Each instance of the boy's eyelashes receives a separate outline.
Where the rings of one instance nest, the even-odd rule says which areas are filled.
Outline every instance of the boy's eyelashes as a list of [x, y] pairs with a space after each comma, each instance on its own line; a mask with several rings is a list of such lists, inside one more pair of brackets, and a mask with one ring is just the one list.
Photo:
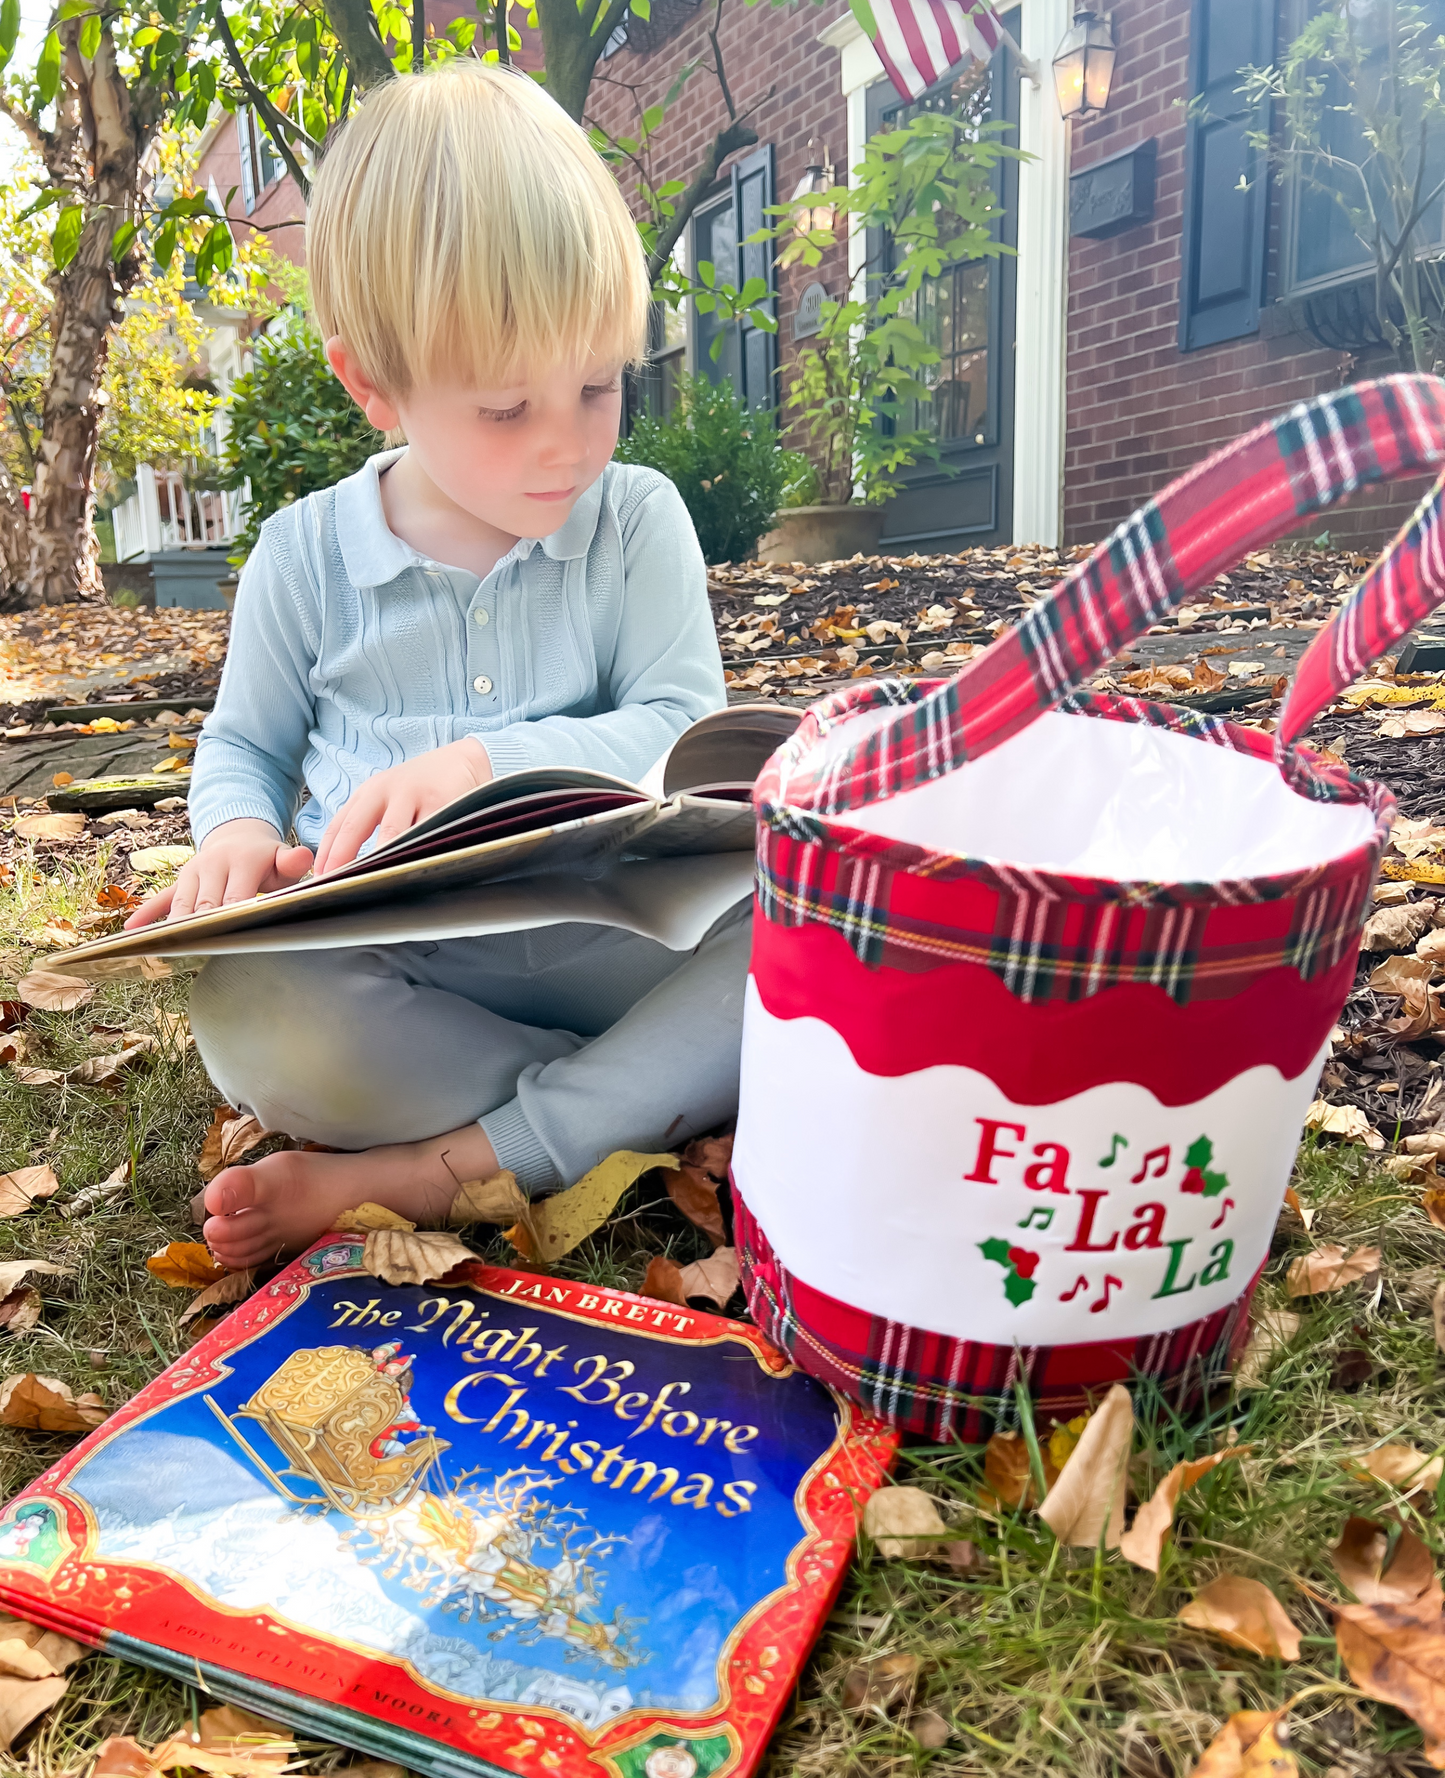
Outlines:
[[[529, 404], [525, 400], [505, 409], [493, 409], [482, 407], [477, 410], [480, 418], [494, 422], [504, 422], [520, 418]], [[607, 383], [598, 385], [584, 385], [582, 395], [584, 399], [592, 399], [617, 393], [620, 388], [620, 378], [615, 377]]]

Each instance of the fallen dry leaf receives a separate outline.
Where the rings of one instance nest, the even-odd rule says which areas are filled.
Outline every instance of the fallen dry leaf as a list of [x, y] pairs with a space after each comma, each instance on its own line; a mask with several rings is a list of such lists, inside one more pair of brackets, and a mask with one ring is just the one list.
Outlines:
[[1440, 1456], [1428, 1457], [1411, 1445], [1389, 1444], [1354, 1454], [1343, 1460], [1344, 1466], [1352, 1472], [1391, 1485], [1407, 1493], [1422, 1489], [1435, 1490], [1445, 1473], [1445, 1461]]
[[678, 1168], [679, 1160], [674, 1154], [644, 1154], [625, 1150], [612, 1153], [569, 1189], [531, 1203], [527, 1217], [504, 1233], [523, 1257], [550, 1262], [571, 1251], [606, 1221], [631, 1185], [645, 1172], [655, 1167]]
[[682, 1269], [671, 1259], [664, 1255], [655, 1255], [650, 1260], [641, 1287], [641, 1294], [656, 1300], [674, 1303], [680, 1306], [688, 1306], [682, 1286]]
[[68, 1688], [69, 1680], [62, 1676], [36, 1679], [26, 1679], [0, 1676], [0, 1749], [8, 1751], [17, 1737], [33, 1722], [59, 1700]]
[[1246, 1345], [1236, 1369], [1236, 1381], [1241, 1389], [1257, 1386], [1267, 1371], [1272, 1361], [1294, 1338], [1303, 1322], [1300, 1315], [1285, 1310], [1263, 1310], [1254, 1318]]
[[29, 1331], [40, 1322], [43, 1306], [42, 1298], [34, 1287], [21, 1285], [0, 1299], [0, 1334], [16, 1335]]
[[[1036, 1505], [1036, 1489], [1026, 1442], [1020, 1433], [995, 1433], [989, 1440], [985, 1449], [983, 1477], [986, 1489], [985, 1502], [1008, 1508]], [[1051, 1489], [1060, 1473], [1047, 1448], [1041, 1450], [1045, 1489]]]
[[1291, 1186], [1286, 1189], [1284, 1203], [1299, 1219], [1308, 1233], [1317, 1214], [1317, 1210], [1311, 1206], [1306, 1206], [1300, 1198], [1295, 1188]]
[[684, 1150], [679, 1168], [666, 1176], [666, 1187], [670, 1198], [687, 1219], [706, 1233], [716, 1249], [727, 1244], [726, 1228], [718, 1196], [719, 1185], [727, 1181], [734, 1138], [728, 1137], [695, 1140]]
[[882, 1487], [870, 1496], [864, 1511], [863, 1528], [884, 1558], [917, 1557], [949, 1539], [949, 1531], [939, 1514], [934, 1500], [921, 1488], [905, 1485]]
[[0, 1064], [5, 1065], [24, 1062], [28, 1053], [28, 1039], [26, 1033], [15, 1029], [0, 1037]]
[[83, 813], [52, 813], [24, 817], [16, 821], [13, 830], [18, 837], [37, 839], [70, 840], [81, 837], [85, 832], [86, 818]]
[[845, 1676], [843, 1688], [843, 1703], [845, 1708], [887, 1710], [910, 1694], [916, 1681], [919, 1667], [918, 1657], [910, 1654], [897, 1654], [875, 1659], [851, 1668]]
[[1354, 1106], [1332, 1105], [1322, 1099], [1313, 1102], [1307, 1110], [1304, 1121], [1305, 1128], [1318, 1130], [1323, 1134], [1334, 1135], [1345, 1141], [1362, 1143], [1373, 1149], [1383, 1148], [1384, 1140], [1370, 1124], [1364, 1113]]
[[911, 1717], [906, 1725], [909, 1732], [924, 1750], [935, 1751], [946, 1745], [952, 1734], [949, 1722], [935, 1710], [924, 1710]]
[[478, 1256], [453, 1235], [445, 1231], [414, 1231], [379, 1229], [366, 1234], [362, 1263], [365, 1270], [391, 1284], [421, 1284], [443, 1276], [458, 1265], [475, 1260]]
[[1118, 1547], [1123, 1527], [1127, 1467], [1134, 1427], [1132, 1400], [1127, 1387], [1115, 1383], [1091, 1416], [1069, 1460], [1037, 1511], [1061, 1543], [1095, 1548], [1102, 1538], [1105, 1549]]
[[96, 1749], [89, 1770], [89, 1778], [149, 1778], [153, 1770], [149, 1751], [129, 1736], [112, 1736], [104, 1739]]
[[386, 1207], [366, 1200], [354, 1208], [345, 1210], [337, 1216], [332, 1225], [332, 1229], [337, 1232], [368, 1232], [385, 1229], [412, 1231], [416, 1229], [417, 1225]]
[[73, 1217], [121, 1194], [129, 1179], [131, 1162], [127, 1159], [119, 1164], [107, 1178], [82, 1190], [73, 1198], [59, 1207], [61, 1214], [67, 1217]]
[[1438, 1585], [1410, 1604], [1368, 1603], [1335, 1606], [1337, 1649], [1354, 1684], [1367, 1695], [1398, 1708], [1413, 1719], [1425, 1734], [1425, 1756], [1436, 1769], [1445, 1769], [1445, 1622]]
[[1435, 1289], [1432, 1301], [1432, 1316], [1434, 1336], [1438, 1350], [1445, 1354], [1445, 1279]]
[[1436, 1186], [1428, 1188], [1422, 1195], [1421, 1207], [1431, 1223], [1438, 1228], [1445, 1229], [1445, 1188]]
[[21, 1084], [39, 1087], [47, 1087], [65, 1084], [66, 1076], [62, 1071], [42, 1068], [17, 1066], [12, 1069], [12, 1078]]
[[23, 1259], [11, 1261], [0, 1262], [0, 1295], [7, 1295], [12, 1292], [31, 1274], [68, 1275], [68, 1269], [52, 1262], [35, 1259]]
[[142, 1056], [148, 1054], [154, 1047], [154, 1040], [148, 1040], [144, 1043], [133, 1045], [111, 1054], [92, 1057], [79, 1064], [68, 1072], [66, 1078], [73, 1083], [88, 1085], [104, 1085], [115, 1081]]
[[51, 1011], [69, 1011], [87, 1003], [94, 995], [94, 987], [77, 977], [43, 969], [37, 969], [23, 977], [17, 984], [16, 991], [22, 1001], [36, 1009]]
[[1408, 1527], [1402, 1528], [1387, 1567], [1383, 1566], [1389, 1553], [1389, 1526], [1362, 1517], [1351, 1517], [1345, 1524], [1339, 1542], [1329, 1551], [1332, 1564], [1341, 1580], [1363, 1604], [1410, 1605], [1432, 1594], [1437, 1596], [1437, 1610], [1445, 1601], [1429, 1549]]
[[139, 849], [131, 853], [128, 861], [132, 870], [142, 874], [157, 874], [181, 869], [194, 855], [194, 848], [188, 845], [164, 845]]
[[48, 1163], [19, 1169], [0, 1176], [0, 1218], [18, 1216], [28, 1210], [37, 1199], [50, 1198], [59, 1188], [58, 1178]]
[[[1434, 963], [1422, 954], [1417, 957], [1390, 957], [1370, 971], [1369, 986], [1379, 994], [1403, 994], [1410, 989], [1424, 989], [1434, 971]], [[1426, 937], [1435, 937], [1432, 931]]]
[[79, 946], [82, 942], [82, 937], [71, 920], [56, 918], [31, 931], [27, 936], [27, 942], [37, 948], [67, 949]]
[[720, 1247], [708, 1258], [680, 1268], [680, 1284], [686, 1299], [700, 1298], [712, 1301], [720, 1310], [724, 1309], [740, 1285], [741, 1278], [736, 1249], [729, 1247]]
[[1244, 1711], [1233, 1714], [1206, 1749], [1189, 1778], [1297, 1778], [1298, 1765], [1285, 1745], [1288, 1735], [1283, 1719], [1285, 1710], [1273, 1712]]
[[1435, 901], [1428, 899], [1403, 905], [1382, 907], [1366, 920], [1361, 936], [1361, 950], [1369, 952], [1398, 952], [1410, 950], [1424, 932], [1432, 926], [1435, 912]]
[[1378, 1270], [1381, 1262], [1381, 1250], [1377, 1247], [1360, 1247], [1346, 1257], [1342, 1246], [1327, 1244], [1293, 1260], [1286, 1274], [1286, 1289], [1291, 1298], [1336, 1291]]
[[254, 1758], [263, 1758], [284, 1766], [297, 1749], [291, 1732], [275, 1722], [230, 1704], [205, 1710], [200, 1716], [198, 1746], [218, 1752], [232, 1751]]
[[254, 1271], [250, 1269], [238, 1272], [229, 1272], [201, 1291], [183, 1310], [180, 1317], [180, 1325], [185, 1325], [208, 1309], [238, 1302], [249, 1296], [254, 1286]]
[[201, 1178], [208, 1183], [227, 1167], [235, 1164], [268, 1133], [255, 1118], [224, 1105], [215, 1109], [197, 1163]]
[[1192, 1627], [1212, 1632], [1228, 1643], [1267, 1658], [1297, 1661], [1300, 1647], [1300, 1633], [1269, 1588], [1256, 1579], [1226, 1574], [1207, 1584], [1179, 1613], [1180, 1620]]
[[1164, 1538], [1171, 1528], [1179, 1496], [1220, 1464], [1246, 1454], [1251, 1447], [1235, 1445], [1196, 1460], [1177, 1463], [1159, 1482], [1149, 1500], [1141, 1505], [1130, 1528], [1119, 1540], [1120, 1553], [1131, 1563], [1157, 1574]]
[[67, 1385], [57, 1379], [25, 1372], [0, 1379], [0, 1424], [35, 1430], [59, 1432], [82, 1432], [91, 1430], [105, 1419], [107, 1411], [99, 1395], [89, 1392], [76, 1397]]
[[449, 1208], [447, 1222], [453, 1227], [479, 1223], [510, 1225], [528, 1214], [530, 1203], [517, 1185], [515, 1173], [505, 1169], [486, 1179], [463, 1182], [458, 1188]]
[[1372, 900], [1376, 906], [1398, 906], [1409, 902], [1411, 890], [1409, 882], [1385, 882], [1377, 885], [1373, 892]]
[[202, 1290], [228, 1275], [226, 1269], [203, 1243], [171, 1242], [147, 1259], [146, 1268], [156, 1279], [172, 1288]]

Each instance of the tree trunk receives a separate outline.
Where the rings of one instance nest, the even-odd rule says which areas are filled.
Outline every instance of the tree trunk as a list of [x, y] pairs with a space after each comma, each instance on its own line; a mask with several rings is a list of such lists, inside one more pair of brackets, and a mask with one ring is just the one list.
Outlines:
[[52, 183], [85, 207], [87, 218], [74, 259], [51, 277], [55, 298], [51, 327], [51, 364], [41, 407], [41, 436], [31, 506], [29, 559], [16, 602], [28, 608], [101, 595], [102, 585], [93, 520], [93, 481], [101, 414], [101, 387], [111, 330], [121, 317], [121, 300], [140, 269], [133, 254], [117, 265], [111, 254], [115, 230], [135, 214], [141, 159], [154, 128], [158, 95], [133, 95], [117, 67], [109, 26], [103, 30], [95, 58], [88, 65], [78, 51], [79, 20], [62, 24], [62, 82], [54, 128], [36, 136]]
[[28, 521], [22, 497], [4, 465], [0, 462], [0, 607], [6, 603], [21, 584], [28, 565], [29, 553]]

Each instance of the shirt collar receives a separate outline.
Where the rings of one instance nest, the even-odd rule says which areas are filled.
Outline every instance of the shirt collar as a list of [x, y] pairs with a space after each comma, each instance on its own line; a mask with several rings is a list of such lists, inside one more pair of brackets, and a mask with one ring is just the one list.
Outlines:
[[[379, 488], [380, 475], [400, 458], [406, 446], [374, 454], [361, 469], [337, 484], [335, 510], [338, 541], [348, 577], [356, 587], [380, 586], [398, 577], [405, 569], [425, 564], [426, 559], [391, 531], [385, 520]], [[522, 538], [504, 560], [526, 560], [539, 545], [548, 557], [561, 561], [584, 556], [592, 545], [600, 515], [603, 477], [599, 477], [578, 499], [565, 522], [556, 531], [540, 539]]]

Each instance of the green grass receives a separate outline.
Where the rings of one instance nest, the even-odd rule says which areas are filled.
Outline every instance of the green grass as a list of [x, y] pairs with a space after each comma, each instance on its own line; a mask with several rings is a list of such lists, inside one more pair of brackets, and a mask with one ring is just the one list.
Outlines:
[[[864, 1547], [772, 1748], [768, 1778], [892, 1778], [893, 1774], [1162, 1778], [1185, 1773], [1232, 1709], [1274, 1706], [1310, 1688], [1296, 1718], [1294, 1747], [1305, 1773], [1364, 1778], [1427, 1772], [1418, 1731], [1406, 1718], [1357, 1696], [1337, 1660], [1328, 1612], [1310, 1596], [1342, 1597], [1326, 1553], [1348, 1515], [1396, 1507], [1438, 1554], [1442, 1545], [1432, 1507], [1350, 1478], [1339, 1459], [1373, 1442], [1410, 1441], [1426, 1452], [1445, 1450], [1445, 1417], [1429, 1300], [1445, 1269], [1445, 1239], [1418, 1210], [1418, 1192], [1392, 1179], [1363, 1151], [1311, 1144], [1301, 1153], [1295, 1184], [1318, 1214], [1311, 1237], [1287, 1217], [1259, 1300], [1283, 1306], [1283, 1267], [1313, 1240], [1378, 1243], [1385, 1251], [1378, 1301], [1368, 1285], [1298, 1304], [1305, 1326], [1261, 1388], [1183, 1423], [1141, 1396], [1134, 1480], [1142, 1493], [1176, 1460], [1208, 1451], [1230, 1426], [1253, 1454], [1214, 1472], [1185, 1500], [1157, 1579], [1114, 1556], [1059, 1549], [1031, 1513], [991, 1514], [979, 1507], [980, 1451], [915, 1445], [902, 1452], [897, 1478], [926, 1488], [979, 1561], [962, 1572], [938, 1562], [884, 1560]], [[165, 1289], [145, 1272], [144, 1258], [169, 1239], [193, 1239], [188, 1200], [199, 1184], [194, 1161], [216, 1097], [194, 1052], [146, 1061], [113, 1090], [23, 1088], [0, 1069], [0, 1166], [50, 1161], [63, 1182], [57, 1203], [0, 1223], [0, 1259], [41, 1256], [72, 1268], [70, 1277], [40, 1279], [46, 1313], [33, 1332], [1, 1341], [0, 1374], [36, 1370], [119, 1404], [187, 1347], [179, 1319], [189, 1294]], [[104, 1734], [129, 1733], [152, 1742], [205, 1706], [188, 1687], [99, 1655], [79, 1665], [68, 1695], [0, 1767], [45, 1776], [78, 1769]], [[1179, 1625], [1176, 1612], [1203, 1583], [1228, 1570], [1268, 1583], [1305, 1635], [1299, 1663], [1273, 1665]], [[92, 851], [70, 863], [61, 851], [14, 860], [16, 883], [0, 893], [0, 962], [12, 981], [33, 959], [22, 938], [49, 917], [74, 917], [92, 905], [107, 862]], [[101, 984], [92, 1003], [70, 1014], [31, 1014], [32, 1064], [65, 1068], [91, 1051], [91, 1025], [159, 1029], [159, 1013], [184, 1011], [186, 980]], [[698, 1258], [707, 1243], [656, 1202], [632, 1209], [567, 1259], [568, 1275], [636, 1288], [652, 1253]], [[915, 1695], [886, 1711], [844, 1708], [844, 1682], [858, 1663], [901, 1652], [919, 1658]], [[0, 1428], [0, 1485], [8, 1496], [66, 1450], [73, 1440]], [[58, 1206], [130, 1156], [134, 1181], [121, 1196], [72, 1222]], [[1335, 1355], [1363, 1344], [1381, 1368], [1374, 1381], [1354, 1394], [1330, 1386]], [[939, 1712], [953, 1732], [943, 1748], [925, 1752], [907, 1727], [923, 1708]], [[310, 1749], [316, 1770], [349, 1763], [343, 1751]], [[504, 1262], [510, 1250], [495, 1237], [486, 1256]]]

